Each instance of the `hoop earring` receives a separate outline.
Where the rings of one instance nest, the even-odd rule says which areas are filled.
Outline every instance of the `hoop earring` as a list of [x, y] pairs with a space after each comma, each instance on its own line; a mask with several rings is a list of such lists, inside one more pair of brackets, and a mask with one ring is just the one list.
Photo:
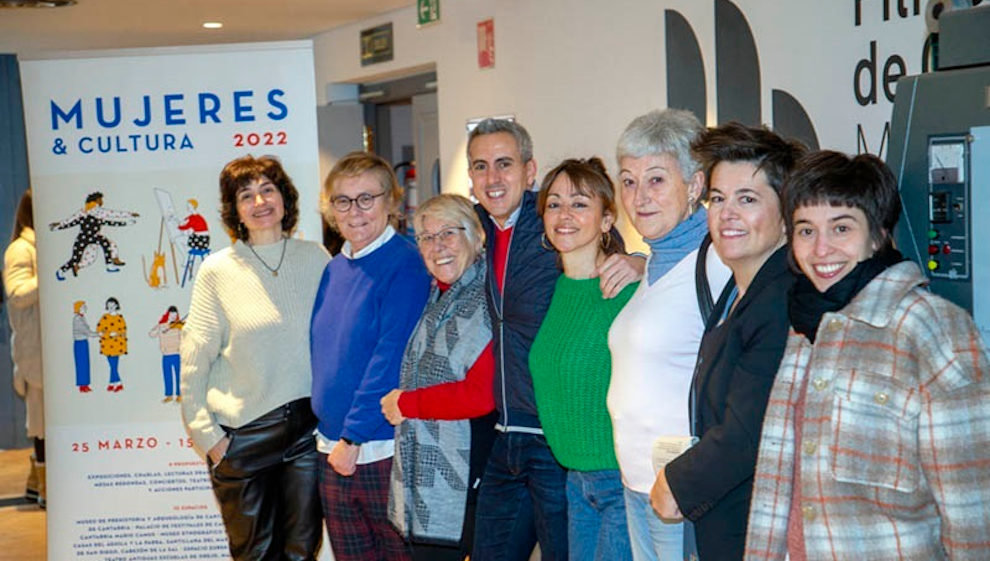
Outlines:
[[603, 232], [601, 238], [601, 245], [603, 250], [608, 250], [611, 244], [611, 237], [610, 232]]
[[555, 247], [550, 244], [546, 236], [545, 232], [541, 234], [540, 242], [542, 247], [548, 251], [556, 251]]

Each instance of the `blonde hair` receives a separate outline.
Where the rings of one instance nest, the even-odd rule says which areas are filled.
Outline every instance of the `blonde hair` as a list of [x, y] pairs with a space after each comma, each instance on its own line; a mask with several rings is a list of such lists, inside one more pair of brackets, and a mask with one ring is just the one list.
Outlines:
[[481, 253], [484, 245], [485, 237], [484, 231], [472, 204], [466, 197], [455, 194], [440, 194], [429, 199], [417, 208], [414, 214], [413, 223], [416, 232], [422, 232], [424, 228], [423, 223], [427, 216], [453, 223], [463, 228], [468, 241], [475, 253], [474, 257]]
[[399, 210], [399, 206], [403, 198], [403, 191], [390, 164], [379, 156], [366, 152], [357, 151], [348, 154], [336, 163], [325, 179], [320, 198], [320, 210], [325, 220], [334, 230], [338, 229], [333, 214], [332, 198], [336, 184], [340, 179], [360, 176], [365, 173], [372, 173], [379, 183], [386, 194], [386, 202], [391, 224], [396, 227]]
[[75, 314], [79, 314], [81, 309], [85, 304], [85, 302], [81, 300], [80, 300], [73, 302], [73, 309]]

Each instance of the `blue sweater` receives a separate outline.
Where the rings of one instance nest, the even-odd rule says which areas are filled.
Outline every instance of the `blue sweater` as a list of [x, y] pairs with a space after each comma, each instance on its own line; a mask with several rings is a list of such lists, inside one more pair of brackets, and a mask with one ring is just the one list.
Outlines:
[[430, 288], [430, 279], [415, 245], [403, 236], [396, 236], [368, 255], [353, 260], [340, 256], [333, 258], [324, 271], [316, 297], [311, 325], [310, 339], [313, 375], [312, 407], [319, 420], [319, 432], [329, 439], [347, 438], [356, 443], [394, 438], [394, 429], [382, 415], [379, 400], [398, 385], [400, 363], [406, 344], [423, 310]]

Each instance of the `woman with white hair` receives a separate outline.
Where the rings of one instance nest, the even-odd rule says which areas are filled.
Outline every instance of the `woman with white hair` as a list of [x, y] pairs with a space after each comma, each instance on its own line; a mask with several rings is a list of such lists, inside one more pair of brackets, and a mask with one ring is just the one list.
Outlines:
[[612, 376], [608, 394], [608, 404], [625, 495], [627, 517], [634, 561], [680, 560], [694, 548], [684, 551], [684, 523], [662, 520], [651, 508], [649, 494], [656, 476], [651, 460], [651, 448], [658, 437], [687, 437], [690, 433], [687, 403], [692, 376], [707, 317], [699, 302], [711, 307], [732, 274], [713, 251], [698, 251], [708, 232], [706, 210], [700, 203], [705, 191], [705, 175], [691, 154], [691, 143], [704, 128], [689, 111], [671, 109], [647, 113], [633, 120], [618, 140], [619, 190], [622, 204], [633, 226], [650, 247], [645, 279], [612, 324], [608, 339], [612, 357]]
[[427, 269], [434, 280], [427, 303], [405, 349], [400, 370], [399, 387], [381, 399], [382, 413], [396, 428], [395, 458], [392, 465], [389, 519], [411, 543], [413, 560], [436, 561], [459, 561], [471, 552], [478, 485], [494, 438], [493, 392], [494, 364], [491, 323], [486, 304], [486, 264], [483, 251], [485, 235], [471, 201], [460, 195], [442, 194], [427, 201], [418, 208], [413, 219], [418, 247]]

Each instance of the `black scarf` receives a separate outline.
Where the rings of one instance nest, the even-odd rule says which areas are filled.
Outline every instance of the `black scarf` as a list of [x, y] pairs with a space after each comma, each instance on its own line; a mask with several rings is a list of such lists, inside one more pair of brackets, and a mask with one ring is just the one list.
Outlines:
[[813, 344], [822, 316], [826, 313], [841, 310], [871, 281], [879, 274], [891, 266], [905, 260], [897, 250], [887, 245], [869, 258], [861, 262], [845, 277], [822, 293], [818, 291], [809, 279], [804, 274], [799, 274], [789, 293], [788, 304], [788, 313], [791, 324], [797, 332], [803, 335]]

